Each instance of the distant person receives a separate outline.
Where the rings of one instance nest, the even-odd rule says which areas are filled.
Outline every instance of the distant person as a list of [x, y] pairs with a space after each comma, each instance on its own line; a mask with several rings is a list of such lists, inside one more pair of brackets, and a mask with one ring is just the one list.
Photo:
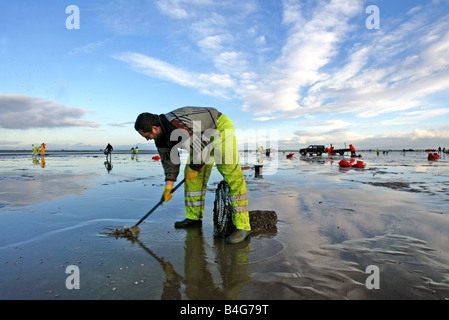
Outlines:
[[135, 152], [134, 147], [131, 148], [131, 152], [134, 156]]
[[259, 146], [256, 152], [257, 163], [262, 164], [263, 164], [263, 153], [264, 151], [263, 146]]
[[138, 155], [139, 149], [138, 151], [138, 146], [136, 146], [135, 151], [136, 155]]
[[41, 145], [41, 156], [45, 156], [46, 146], [45, 142], [44, 144], [43, 142]]
[[355, 147], [351, 144], [350, 143], [349, 148], [350, 146], [351, 156], [356, 156]]
[[[201, 156], [217, 156], [217, 161], [216, 165], [218, 170], [230, 187], [229, 196], [232, 209], [232, 220], [237, 229], [225, 239], [226, 243], [238, 243], [243, 241], [249, 236], [251, 228], [249, 218], [246, 184], [243, 172], [240, 163], [234, 127], [230, 119], [215, 108], [193, 107], [185, 107], [160, 115], [148, 113], [141, 113], [135, 121], [135, 130], [147, 140], [154, 140], [161, 159], [165, 177], [165, 189], [160, 200], [167, 202], [173, 197], [172, 191], [174, 183], [177, 179], [180, 169], [180, 160], [172, 157], [178, 155], [180, 140], [185, 141], [184, 145], [188, 150], [190, 155], [184, 170], [185, 184], [185, 203], [186, 219], [175, 223], [175, 228], [198, 227], [202, 225], [208, 181], [214, 164], [213, 158], [205, 158]], [[210, 142], [203, 140], [198, 145], [191, 137], [195, 134], [194, 130], [199, 122], [201, 131], [197, 134], [208, 134], [214, 141]], [[173, 133], [175, 137], [175, 142], [171, 138]]]
[[104, 152], [105, 152], [106, 155], [112, 154], [111, 153], [113, 150], [113, 146], [112, 148], [111, 144], [108, 143], [107, 147], [106, 147]]
[[328, 155], [330, 156], [334, 154], [334, 146], [333, 148], [332, 144], [330, 144], [330, 148], [328, 148]]
[[271, 152], [271, 150], [272, 149], [268, 148], [266, 150], [266, 156], [269, 157]]
[[40, 146], [39, 145], [34, 147], [34, 145], [31, 146], [33, 146], [32, 153], [33, 156], [37, 156], [39, 152], [39, 149], [42, 147]]

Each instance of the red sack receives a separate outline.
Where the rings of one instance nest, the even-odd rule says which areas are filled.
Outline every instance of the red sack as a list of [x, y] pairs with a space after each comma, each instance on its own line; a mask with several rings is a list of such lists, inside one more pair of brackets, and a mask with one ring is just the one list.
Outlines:
[[342, 160], [339, 162], [339, 166], [342, 167], [349, 167], [350, 165], [348, 161], [346, 160]]

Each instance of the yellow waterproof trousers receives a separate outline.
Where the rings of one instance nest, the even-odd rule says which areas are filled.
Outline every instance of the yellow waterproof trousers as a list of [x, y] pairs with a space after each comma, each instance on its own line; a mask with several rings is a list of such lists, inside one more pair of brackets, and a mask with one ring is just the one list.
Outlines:
[[[213, 144], [213, 148], [210, 159], [194, 179], [185, 184], [185, 201], [186, 217], [192, 220], [202, 220], [204, 212], [205, 197], [207, 185], [214, 163], [214, 156], [217, 168], [230, 187], [230, 199], [233, 210], [233, 222], [237, 229], [246, 230], [251, 230], [249, 219], [246, 185], [243, 172], [241, 168], [234, 127], [230, 119], [226, 115], [221, 115], [217, 121], [217, 125], [219, 133], [219, 138], [212, 136]], [[186, 172], [190, 162], [190, 158], [186, 165], [185, 172]]]

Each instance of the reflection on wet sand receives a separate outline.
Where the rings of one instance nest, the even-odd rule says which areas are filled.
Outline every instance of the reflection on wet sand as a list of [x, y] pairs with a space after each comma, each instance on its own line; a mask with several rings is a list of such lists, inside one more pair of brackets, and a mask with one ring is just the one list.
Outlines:
[[[29, 156], [21, 167], [15, 162], [1, 162], [6, 173], [0, 176], [0, 209], [5, 227], [7, 243], [0, 248], [5, 261], [0, 261], [0, 272], [5, 275], [6, 298], [52, 298], [43, 294], [50, 289], [59, 288], [60, 298], [167, 299], [439, 299], [449, 299], [449, 217], [447, 209], [448, 179], [448, 161], [444, 158], [430, 166], [416, 154], [399, 157], [390, 151], [390, 155], [363, 154], [368, 166], [363, 170], [339, 171], [338, 157], [323, 162], [320, 158], [286, 160], [280, 153], [278, 173], [256, 179], [252, 170], [245, 171], [250, 210], [275, 210], [279, 218], [276, 232], [268, 235], [258, 235], [239, 245], [226, 245], [222, 239], [214, 239], [212, 221], [204, 221], [202, 229], [173, 230], [173, 220], [185, 214], [183, 196], [174, 197], [168, 206], [160, 209], [143, 229], [135, 243], [124, 240], [98, 239], [98, 218], [117, 223], [131, 223], [140, 218], [144, 209], [158, 199], [162, 185], [157, 183], [163, 176], [161, 165], [142, 155], [137, 163], [127, 155], [114, 157], [114, 171], [105, 170], [103, 157], [58, 158], [50, 157], [45, 169], [30, 163]], [[67, 291], [61, 278], [52, 277], [66, 260], [82, 262], [83, 292]], [[380, 290], [369, 290], [365, 285], [368, 275], [366, 271], [371, 264], [380, 269]], [[208, 189], [210, 214], [212, 210], [213, 193], [221, 178], [218, 173], [214, 184], [214, 172]], [[54, 215], [28, 214], [32, 211], [53, 210], [61, 214]], [[33, 276], [45, 278], [46, 284], [33, 281]], [[140, 261], [139, 267], [125, 268], [134, 261]], [[61, 201], [57, 205], [49, 203], [57, 198]], [[19, 286], [30, 290], [15, 290]], [[100, 251], [102, 260], [97, 267]], [[39, 262], [44, 256], [46, 263]]]
[[[184, 254], [184, 276], [179, 274], [171, 263], [156, 255], [147, 245], [137, 238], [133, 240], [147, 253], [157, 261], [160, 265], [165, 274], [165, 279], [161, 296], [161, 300], [177, 300], [182, 299], [184, 293], [188, 299], [195, 300], [235, 300], [239, 299], [241, 290], [250, 277], [247, 273], [248, 257], [250, 250], [250, 241], [246, 241], [231, 247], [225, 244], [222, 238], [214, 240], [214, 253], [215, 257], [212, 261], [207, 255], [205, 249], [206, 245], [203, 234], [202, 228], [185, 229]], [[216, 283], [216, 276], [211, 269], [217, 269], [221, 278], [221, 282]], [[184, 292], [180, 291], [185, 287]]]
[[[99, 175], [95, 173], [90, 173], [70, 172], [67, 170], [61, 171], [53, 168], [49, 170], [46, 157], [42, 156], [32, 155], [32, 167], [27, 162], [22, 165], [6, 165], [0, 177], [0, 189], [1, 201], [11, 206], [21, 207], [38, 203], [50, 202], [71, 194], [80, 195], [85, 192], [89, 181], [98, 177]], [[53, 165], [57, 166], [57, 162], [53, 159]], [[36, 165], [43, 169], [35, 169]]]
[[68, 195], [82, 195], [86, 190], [86, 185], [88, 181], [97, 178], [98, 174], [49, 174], [36, 176], [33, 174], [24, 173], [22, 174], [9, 175], [1, 179], [0, 188], [1, 199], [13, 206], [25, 206], [38, 203], [50, 202]]
[[166, 261], [158, 256], [141, 241], [137, 237], [134, 241], [146, 252], [158, 262], [161, 266], [165, 274], [166, 279], [163, 285], [163, 289], [161, 297], [162, 300], [181, 300], [181, 293], [180, 291], [182, 282], [184, 281], [184, 278], [176, 272], [173, 266], [170, 262]]
[[33, 156], [32, 159], [33, 164], [38, 165], [39, 165], [43, 168], [47, 167], [46, 166], [46, 161], [44, 156], [41, 156], [40, 158], [36, 155], [37, 156]]
[[[447, 232], [434, 232], [448, 225], [446, 217], [430, 212], [420, 200], [419, 194], [380, 188], [375, 186], [362, 185], [351, 190], [345, 188], [319, 189], [295, 188], [289, 187], [291, 194], [300, 194], [300, 198], [287, 197], [260, 203], [285, 208], [288, 202], [289, 210], [284, 209], [279, 213], [290, 225], [285, 225], [282, 231], [283, 237], [289, 245], [286, 266], [295, 265], [300, 272], [300, 276], [287, 280], [278, 272], [287, 270], [280, 269], [277, 273], [265, 272], [258, 276], [257, 280], [273, 286], [273, 290], [287, 298], [330, 299], [367, 299], [424, 298], [431, 292], [434, 298], [443, 299], [449, 295], [449, 265]], [[381, 290], [368, 290], [364, 284], [368, 275], [364, 272], [369, 265], [377, 265], [381, 270]], [[427, 274], [419, 278], [418, 274]]]
[[185, 248], [185, 256], [186, 294], [191, 299], [239, 299], [239, 293], [244, 284], [250, 279], [247, 273], [248, 257], [250, 250], [250, 239], [234, 246], [226, 245], [222, 239], [215, 239], [214, 253], [215, 257], [214, 261], [222, 280], [220, 284], [215, 283], [210, 268], [205, 251], [205, 244], [203, 234], [201, 228], [186, 231]]
[[106, 158], [106, 162], [105, 160], [104, 165], [108, 173], [111, 172], [112, 168], [113, 170], [112, 159], [112, 158], [110, 154], [109, 153], [109, 158], [107, 154]]

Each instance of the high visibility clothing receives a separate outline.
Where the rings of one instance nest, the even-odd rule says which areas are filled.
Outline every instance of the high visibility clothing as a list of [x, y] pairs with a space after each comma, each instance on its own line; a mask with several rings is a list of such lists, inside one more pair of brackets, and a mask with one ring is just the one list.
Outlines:
[[45, 155], [46, 145], [47, 144], [43, 143], [41, 145], [41, 156], [44, 156]]
[[188, 165], [187, 170], [185, 173], [185, 181], [188, 183], [189, 182], [198, 175], [198, 171], [196, 171], [192, 169], [191, 170], [189, 166]]
[[[233, 222], [237, 229], [246, 230], [251, 230], [249, 219], [248, 202], [245, 179], [241, 168], [234, 127], [230, 119], [226, 115], [221, 115], [217, 121], [217, 127], [219, 134], [213, 137], [213, 148], [210, 153], [211, 156], [206, 164], [202, 167], [197, 176], [185, 184], [185, 208], [187, 218], [194, 220], [202, 220], [204, 212], [204, 208], [207, 184], [215, 161], [217, 168], [230, 187], [229, 196], [233, 212], [232, 217]], [[190, 170], [188, 161], [185, 170], [185, 175]]]
[[39, 150], [41, 147], [42, 146], [37, 146], [33, 148], [32, 153], [33, 155], [37, 155], [39, 151]]
[[[204, 208], [207, 185], [214, 163], [221, 174], [230, 187], [230, 199], [233, 212], [233, 222], [237, 229], [250, 230], [246, 185], [243, 173], [241, 168], [234, 127], [230, 119], [214, 108], [192, 107], [183, 107], [159, 116], [162, 136], [154, 141], [161, 159], [166, 181], [176, 181], [180, 170], [180, 165], [178, 161], [172, 161], [176, 158], [177, 148], [185, 148], [189, 150], [189, 158], [184, 171], [184, 177], [192, 179], [185, 182], [185, 207], [187, 219], [195, 220], [203, 220]], [[191, 169], [198, 172], [195, 178], [191, 173]]]

